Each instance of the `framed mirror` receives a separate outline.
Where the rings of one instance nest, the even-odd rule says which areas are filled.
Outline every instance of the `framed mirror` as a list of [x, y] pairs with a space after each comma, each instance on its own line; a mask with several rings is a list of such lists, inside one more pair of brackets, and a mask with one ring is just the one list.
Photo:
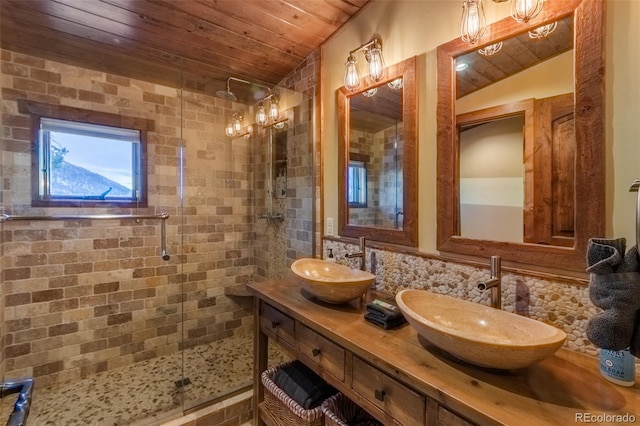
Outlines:
[[[484, 257], [495, 255], [531, 270], [559, 270], [585, 273], [588, 238], [603, 236], [605, 227], [605, 150], [603, 113], [604, 73], [604, 4], [599, 0], [568, 0], [560, 2], [546, 2], [542, 14], [527, 23], [519, 23], [509, 17], [489, 26], [480, 44], [473, 45], [456, 39], [437, 48], [438, 89], [437, 127], [438, 169], [437, 195], [438, 250], [444, 253]], [[499, 174], [489, 174], [489, 169], [501, 169], [505, 164], [497, 159], [506, 149], [487, 154], [494, 161], [481, 163], [475, 158], [475, 167], [466, 168], [476, 154], [469, 150], [468, 134], [484, 132], [485, 138], [496, 142], [495, 129], [483, 125], [489, 122], [503, 121], [508, 116], [521, 116], [520, 121], [511, 122], [507, 127], [521, 130], [517, 150], [522, 149], [519, 165]], [[520, 209], [523, 230], [503, 237], [497, 232], [473, 234], [463, 222], [462, 215], [478, 221], [486, 228], [500, 228], [502, 212]], [[522, 71], [508, 70], [507, 62], [520, 62], [513, 54], [539, 55], [542, 44], [508, 46], [528, 39], [552, 45], [558, 51], [547, 58], [533, 58]], [[480, 57], [478, 50], [501, 42], [504, 55], [498, 53], [480, 58], [485, 69], [475, 69], [465, 77], [455, 69], [470, 57]], [[571, 44], [565, 49], [560, 41], [545, 37], [535, 40], [528, 33], [553, 22]], [[512, 188], [512, 196], [497, 209], [481, 210], [503, 195], [505, 188]], [[553, 62], [566, 62], [567, 57], [571, 62], [561, 70], [549, 68], [544, 72], [537, 72]], [[565, 87], [556, 88], [560, 76], [568, 73], [571, 80], [568, 94]], [[486, 177], [494, 181], [483, 190], [489, 195], [483, 198], [477, 184]], [[516, 88], [538, 85], [541, 92], [521, 94]], [[532, 84], [523, 83], [525, 73], [529, 73]], [[512, 220], [515, 230], [519, 225]], [[520, 196], [521, 204], [514, 202]]]
[[411, 246], [417, 246], [417, 109], [416, 66], [417, 58], [414, 57], [388, 67], [385, 78], [377, 82], [368, 81], [358, 92], [350, 92], [343, 87], [338, 90], [339, 138], [339, 203], [338, 232], [340, 236], [357, 237], [363, 236], [371, 240]]

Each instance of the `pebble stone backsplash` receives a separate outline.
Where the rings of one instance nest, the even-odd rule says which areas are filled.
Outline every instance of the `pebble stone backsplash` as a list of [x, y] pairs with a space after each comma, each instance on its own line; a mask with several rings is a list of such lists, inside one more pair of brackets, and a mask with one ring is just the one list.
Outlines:
[[[597, 356], [597, 349], [587, 338], [585, 333], [587, 320], [600, 311], [589, 300], [588, 287], [564, 282], [556, 280], [503, 272], [502, 279], [502, 291], [503, 309], [550, 324], [565, 331], [568, 337], [565, 345], [568, 349]], [[374, 272], [377, 278], [373, 288], [393, 295], [404, 289], [424, 289], [479, 303], [488, 304], [490, 291], [482, 292], [476, 289], [477, 283], [490, 277], [488, 258], [486, 267], [476, 267], [442, 260], [426, 258], [376, 249], [367, 249], [367, 270]], [[332, 249], [337, 261], [355, 268], [359, 259], [346, 259], [344, 255], [349, 252], [357, 251], [357, 246], [331, 240], [324, 240], [324, 250]]]

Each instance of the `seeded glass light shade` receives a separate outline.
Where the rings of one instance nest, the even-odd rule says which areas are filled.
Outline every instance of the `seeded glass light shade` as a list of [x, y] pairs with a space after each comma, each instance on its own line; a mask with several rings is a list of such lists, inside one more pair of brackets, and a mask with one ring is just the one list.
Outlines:
[[479, 41], [483, 36], [486, 30], [486, 20], [482, 0], [463, 0], [463, 12], [461, 22], [461, 38], [462, 40], [473, 44]]
[[233, 121], [229, 121], [226, 126], [225, 129], [225, 134], [230, 137], [234, 136], [235, 134], [234, 122]]
[[257, 110], [255, 118], [257, 124], [260, 125], [265, 125], [268, 121], [266, 111], [262, 103], [260, 103], [257, 108]]
[[279, 108], [278, 101], [275, 95], [273, 96], [271, 100], [268, 114], [268, 118], [272, 121], [276, 121], [279, 117]]
[[360, 84], [360, 77], [358, 73], [357, 65], [357, 61], [353, 55], [350, 55], [345, 65], [345, 69], [344, 84], [345, 88], [350, 91], [355, 91], [359, 88]]
[[519, 22], [527, 22], [535, 17], [543, 10], [544, 0], [511, 0], [511, 15], [513, 19]]
[[369, 77], [375, 81], [381, 80], [385, 75], [386, 68], [382, 54], [381, 46], [376, 42], [372, 47], [368, 49], [367, 54], [367, 58], [369, 65]]

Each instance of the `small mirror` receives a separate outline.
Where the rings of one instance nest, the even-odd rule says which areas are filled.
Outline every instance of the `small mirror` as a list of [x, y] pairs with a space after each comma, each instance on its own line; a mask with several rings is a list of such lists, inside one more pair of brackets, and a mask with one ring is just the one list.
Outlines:
[[355, 237], [364, 236], [369, 239], [413, 246], [417, 245], [416, 208], [416, 146], [417, 142], [415, 69], [416, 57], [387, 68], [386, 79], [365, 86], [359, 92], [351, 93], [343, 87], [338, 91], [340, 170], [339, 186], [340, 207], [339, 214], [339, 235]]
[[[603, 6], [599, 0], [573, 0], [560, 2], [547, 2], [541, 15], [528, 23], [518, 23], [509, 17], [489, 26], [480, 44], [472, 45], [457, 39], [438, 47], [438, 248], [441, 252], [487, 257], [493, 254], [538, 271], [551, 268], [584, 273], [588, 238], [604, 234], [604, 194], [603, 55]], [[528, 42], [546, 25], [554, 27], [555, 34], [544, 36], [534, 44]], [[526, 77], [540, 87], [523, 99]], [[559, 86], [559, 73], [569, 76], [569, 88]], [[483, 55], [479, 50], [493, 51], [499, 44], [503, 50], [493, 55]], [[564, 64], [562, 68], [548, 67], [550, 62]], [[543, 59], [550, 72], [540, 72]], [[519, 68], [517, 78], [506, 78]], [[463, 64], [473, 71], [465, 73]]]

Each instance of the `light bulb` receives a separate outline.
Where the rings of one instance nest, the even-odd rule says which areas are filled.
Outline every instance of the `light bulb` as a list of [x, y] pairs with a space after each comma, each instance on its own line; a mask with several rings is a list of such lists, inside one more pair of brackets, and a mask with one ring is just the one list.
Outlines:
[[230, 137], [234, 136], [235, 134], [234, 122], [233, 121], [229, 121], [226, 126], [225, 129], [225, 134]]
[[357, 66], [357, 61], [353, 55], [349, 55], [347, 62], [345, 64], [345, 68], [344, 85], [347, 90], [351, 91], [355, 91], [359, 88], [360, 84], [360, 77], [358, 73]]
[[519, 22], [527, 22], [535, 17], [543, 10], [544, 0], [511, 0], [511, 15], [513, 19]]
[[279, 107], [277, 98], [274, 96], [271, 100], [269, 109], [268, 116], [271, 121], [275, 121], [278, 120], [279, 116]]
[[255, 119], [257, 124], [261, 125], [265, 125], [268, 121], [266, 112], [262, 102], [258, 105]]
[[463, 12], [461, 22], [461, 38], [462, 40], [473, 44], [477, 42], [483, 37], [486, 30], [486, 23], [482, 0], [464, 0], [463, 5]]
[[233, 126], [235, 133], [241, 133], [242, 131], [242, 126], [243, 116], [241, 115], [237, 115], [233, 124]]
[[386, 69], [382, 54], [381, 47], [379, 43], [375, 42], [372, 47], [368, 49], [366, 53], [366, 57], [369, 63], [369, 77], [375, 81], [379, 81], [384, 77]]

